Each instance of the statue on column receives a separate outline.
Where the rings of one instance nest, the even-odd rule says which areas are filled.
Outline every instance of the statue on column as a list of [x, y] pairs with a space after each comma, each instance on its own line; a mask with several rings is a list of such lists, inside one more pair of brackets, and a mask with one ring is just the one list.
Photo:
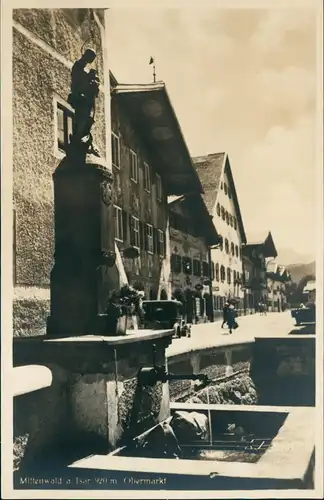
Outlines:
[[98, 96], [100, 84], [97, 71], [93, 69], [86, 71], [86, 66], [94, 61], [96, 57], [96, 52], [92, 49], [88, 48], [83, 54], [80, 59], [75, 62], [72, 68], [71, 77], [71, 91], [68, 97], [68, 102], [74, 108], [75, 113], [72, 136], [70, 138], [71, 146], [77, 148], [83, 145], [86, 153], [100, 157], [100, 153], [93, 143], [91, 129], [94, 123], [95, 109], [95, 101]]

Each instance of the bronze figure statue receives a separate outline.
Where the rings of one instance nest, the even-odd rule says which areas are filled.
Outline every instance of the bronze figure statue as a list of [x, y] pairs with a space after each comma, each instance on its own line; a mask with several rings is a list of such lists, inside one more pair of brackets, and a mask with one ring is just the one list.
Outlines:
[[73, 133], [71, 139], [71, 145], [76, 146], [84, 145], [88, 153], [100, 156], [99, 151], [94, 147], [91, 133], [91, 129], [94, 123], [95, 109], [95, 101], [99, 93], [99, 87], [100, 83], [96, 70], [92, 69], [86, 72], [86, 66], [94, 61], [96, 57], [96, 52], [92, 49], [87, 49], [83, 54], [80, 59], [75, 62], [72, 68], [71, 77], [71, 91], [68, 97], [68, 101], [75, 111], [75, 115], [73, 127]]

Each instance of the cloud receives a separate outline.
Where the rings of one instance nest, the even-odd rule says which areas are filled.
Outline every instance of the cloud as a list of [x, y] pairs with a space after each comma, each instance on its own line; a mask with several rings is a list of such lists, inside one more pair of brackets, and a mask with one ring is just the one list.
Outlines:
[[264, 19], [260, 21], [255, 31], [250, 38], [251, 45], [257, 51], [265, 53], [273, 51], [281, 50], [287, 34], [293, 32], [298, 33], [300, 37], [309, 37], [314, 26], [315, 18], [315, 10], [298, 8], [294, 9], [275, 9], [267, 10]]
[[287, 66], [283, 71], [277, 71], [271, 68], [264, 68], [256, 77], [256, 82], [258, 97], [262, 104], [272, 109], [279, 108], [289, 113], [291, 112], [296, 113], [296, 111], [302, 112], [306, 109], [315, 108], [316, 88], [316, 83], [314, 71], [310, 71], [302, 67]]
[[315, 53], [315, 18], [311, 9], [196, 9], [163, 9], [141, 10], [111, 9], [108, 29], [110, 64], [119, 82], [152, 82], [152, 67], [148, 65], [149, 57], [155, 55], [157, 78], [164, 80], [191, 154], [196, 156], [225, 150], [229, 153], [246, 227], [254, 231], [268, 227], [275, 233], [280, 233], [281, 246], [313, 245], [308, 236], [311, 232], [309, 221], [313, 218], [315, 173], [314, 167]]

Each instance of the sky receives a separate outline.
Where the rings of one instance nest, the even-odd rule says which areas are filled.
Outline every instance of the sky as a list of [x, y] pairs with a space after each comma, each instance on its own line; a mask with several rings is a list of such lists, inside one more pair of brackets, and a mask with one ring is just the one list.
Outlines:
[[228, 152], [248, 240], [261, 231], [271, 230], [277, 248], [293, 249], [299, 253], [314, 257], [316, 242], [315, 192], [316, 174], [315, 156], [316, 98], [316, 17], [312, 9], [250, 9], [185, 9], [113, 9], [109, 10], [108, 38], [110, 68], [120, 83], [152, 83], [152, 66], [148, 65], [151, 55], [155, 58], [157, 79], [165, 83], [191, 155], [196, 156], [224, 151]]

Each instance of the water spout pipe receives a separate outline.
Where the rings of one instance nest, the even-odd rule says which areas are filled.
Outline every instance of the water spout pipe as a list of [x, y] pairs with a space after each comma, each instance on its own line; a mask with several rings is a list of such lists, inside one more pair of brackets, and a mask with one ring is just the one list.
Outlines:
[[168, 381], [175, 380], [199, 380], [206, 384], [209, 382], [208, 376], [205, 374], [177, 374], [167, 373], [164, 366], [152, 366], [150, 367], [145, 367], [141, 368], [138, 374], [138, 384], [141, 386], [154, 386], [158, 382], [164, 383]]

